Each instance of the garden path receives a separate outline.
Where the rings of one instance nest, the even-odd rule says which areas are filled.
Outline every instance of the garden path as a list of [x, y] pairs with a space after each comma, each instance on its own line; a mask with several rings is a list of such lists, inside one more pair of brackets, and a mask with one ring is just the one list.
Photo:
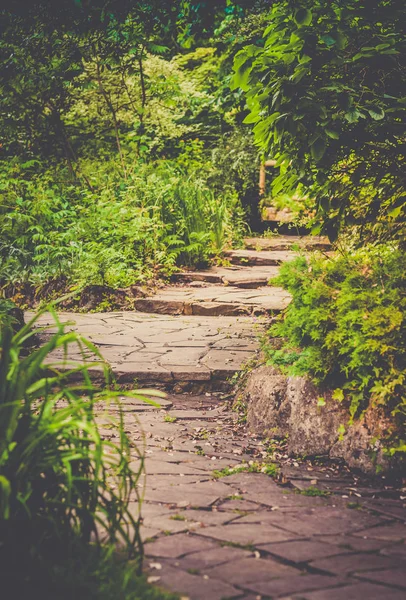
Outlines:
[[[283, 448], [277, 448], [273, 458], [280, 464], [280, 472], [275, 480], [265, 473], [240, 471], [242, 463], [248, 468], [259, 470], [269, 456], [268, 445], [248, 432], [218, 393], [207, 392], [199, 396], [180, 394], [169, 396], [161, 410], [125, 398], [125, 426], [132, 440], [141, 440], [138, 418], [146, 434], [146, 483], [142, 509], [143, 523], [141, 534], [145, 544], [145, 569], [150, 581], [191, 600], [219, 600], [227, 598], [239, 600], [267, 600], [277, 598], [288, 600], [400, 600], [406, 596], [406, 515], [404, 494], [390, 487], [384, 478], [372, 482], [331, 464], [317, 464], [285, 458]], [[133, 510], [136, 515], [139, 507], [134, 501]], [[104, 434], [111, 437], [111, 429]]]
[[[325, 239], [312, 238], [311, 242], [306, 238], [280, 236], [276, 238], [247, 239], [247, 249], [228, 252], [228, 266], [214, 267], [205, 271], [182, 272], [176, 275], [173, 283], [150, 296], [134, 299], [134, 311], [100, 313], [60, 313], [61, 320], [72, 322], [71, 327], [93, 342], [110, 364], [118, 382], [133, 384], [134, 380], [143, 385], [158, 385], [178, 391], [224, 390], [229, 379], [254, 357], [259, 348], [258, 335], [272, 316], [285, 308], [289, 302], [289, 294], [281, 288], [267, 286], [268, 281], [277, 274], [279, 264], [296, 256], [298, 247], [327, 249]], [[39, 320], [39, 326], [51, 326], [53, 319], [44, 313]], [[70, 352], [71, 360], [80, 359], [79, 350]], [[62, 349], [53, 356], [59, 360], [64, 356]]]
[[[257, 355], [259, 334], [274, 313], [284, 309], [290, 298], [279, 288], [264, 287], [281, 262], [296, 255], [292, 243], [328, 251], [325, 240], [280, 238], [246, 240], [246, 249], [229, 253], [230, 266], [176, 275], [173, 284], [151, 297], [138, 299], [137, 311], [93, 314], [60, 314], [72, 321], [72, 327], [91, 339], [110, 363], [119, 383], [161, 386], [173, 392], [158, 409], [124, 397], [126, 429], [134, 443], [141, 442], [140, 422], [146, 434], [146, 487], [144, 492], [142, 536], [145, 542], [145, 568], [150, 580], [191, 600], [239, 599], [354, 600], [362, 599], [400, 600], [406, 596], [405, 559], [406, 522], [405, 494], [389, 487], [383, 477], [372, 484], [337, 466], [295, 461], [286, 457], [281, 447], [273, 454], [281, 469], [275, 479], [262, 472], [246, 472], [247, 468], [261, 471], [271, 451], [262, 441], [249, 434], [220, 392], [229, 389], [229, 378]], [[110, 439], [115, 435], [107, 427], [103, 435]], [[45, 314], [40, 320], [43, 325], [50, 321]], [[137, 514], [138, 504], [134, 501], [131, 509]]]

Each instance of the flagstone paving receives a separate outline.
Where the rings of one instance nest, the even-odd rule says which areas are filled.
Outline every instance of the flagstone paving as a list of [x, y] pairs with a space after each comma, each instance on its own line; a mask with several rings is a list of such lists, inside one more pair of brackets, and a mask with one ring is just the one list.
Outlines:
[[[310, 248], [311, 242], [281, 238], [247, 242], [248, 249], [229, 253], [231, 266], [178, 274], [172, 285], [150, 297], [137, 299], [134, 311], [87, 314], [61, 313], [59, 318], [94, 343], [111, 367], [119, 384], [165, 387], [173, 393], [156, 408], [128, 397], [122, 398], [126, 430], [133, 445], [145, 443], [146, 469], [138, 488], [143, 497], [141, 534], [145, 544], [145, 569], [150, 581], [191, 600], [217, 600], [235, 598], [239, 600], [358, 600], [362, 598], [396, 600], [406, 598], [406, 513], [405, 509], [406, 491], [392, 488], [382, 476], [372, 483], [337, 465], [290, 460], [279, 446], [275, 453], [261, 440], [251, 436], [219, 392], [229, 388], [229, 379], [256, 357], [259, 347], [258, 338], [274, 313], [285, 307], [289, 299], [281, 289], [264, 287], [281, 261], [293, 259], [295, 243]], [[104, 410], [117, 414], [117, 407], [102, 405], [98, 412], [104, 438], [114, 439], [114, 432], [103, 419]], [[275, 479], [262, 472], [249, 472], [272, 460], [277, 461], [279, 470]], [[130, 511], [137, 517], [139, 508], [136, 498], [130, 503]], [[50, 326], [53, 320], [44, 313], [39, 325]], [[68, 357], [76, 361], [82, 356], [79, 349]], [[133, 468], [139, 467], [139, 457], [134, 449]], [[55, 351], [53, 360], [63, 360], [63, 351]], [[312, 248], [328, 249], [320, 239]], [[86, 350], [86, 360], [93, 360], [92, 353]], [[93, 369], [93, 377], [100, 377], [100, 370]]]
[[[255, 356], [259, 348], [258, 335], [265, 325], [264, 319], [251, 316], [240, 317], [168, 316], [129, 311], [91, 314], [69, 313], [59, 313], [60, 321], [71, 323], [69, 329], [77, 331], [92, 342], [110, 365], [118, 383], [132, 384], [136, 381], [144, 385], [152, 384], [172, 388], [202, 387], [206, 389], [222, 389], [230, 378]], [[43, 314], [37, 323], [53, 331], [53, 318], [48, 314]], [[68, 358], [72, 361], [81, 360], [81, 349], [70, 349]], [[63, 361], [63, 348], [52, 352], [52, 360]], [[100, 369], [94, 368], [93, 374], [101, 373]], [[94, 355], [88, 354], [89, 361], [94, 360]]]
[[[404, 492], [392, 488], [383, 477], [372, 483], [348, 470], [331, 464], [298, 463], [283, 456], [283, 449], [272, 458], [281, 466], [277, 481], [263, 473], [245, 471], [252, 464], [271, 460], [266, 444], [248, 433], [244, 425], [238, 423], [238, 416], [218, 394], [207, 393], [199, 396], [180, 394], [168, 397], [162, 410], [125, 398], [125, 426], [134, 442], [141, 441], [139, 426], [133, 418], [135, 413], [145, 433], [146, 447], [146, 470], [141, 533], [145, 543], [145, 570], [151, 582], [191, 600], [219, 600], [223, 599], [254, 600], [279, 598], [301, 600], [359, 600], [363, 597], [384, 600], [401, 600], [406, 596], [406, 516]], [[314, 488], [324, 489], [325, 496], [303, 496], [303, 490], [310, 479]], [[397, 514], [381, 512], [385, 501], [398, 510]], [[215, 471], [223, 471], [224, 476], [215, 479]], [[236, 474], [226, 475], [225, 469], [234, 469]], [[139, 506], [134, 502], [133, 510], [135, 515]], [[111, 438], [111, 429], [105, 432]]]

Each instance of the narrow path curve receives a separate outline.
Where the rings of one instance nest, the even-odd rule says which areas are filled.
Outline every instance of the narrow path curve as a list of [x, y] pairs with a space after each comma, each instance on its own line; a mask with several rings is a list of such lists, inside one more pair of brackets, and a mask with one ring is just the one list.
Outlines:
[[[220, 393], [229, 388], [229, 379], [257, 354], [258, 336], [273, 315], [285, 307], [290, 299], [282, 289], [265, 287], [269, 279], [276, 274], [280, 262], [294, 257], [297, 246], [328, 251], [327, 241], [282, 237], [246, 239], [246, 249], [228, 253], [229, 266], [178, 274], [171, 285], [150, 297], [136, 300], [136, 311], [96, 314], [62, 314], [81, 333], [91, 339], [111, 365], [119, 383], [159, 386], [172, 392], [159, 410], [124, 397], [126, 429], [134, 443], [141, 441], [139, 423], [146, 434], [146, 483], [144, 495], [142, 536], [145, 542], [145, 567], [151, 581], [193, 600], [245, 599], [348, 600], [370, 599], [399, 600], [406, 596], [405, 567], [406, 514], [403, 496], [380, 481], [373, 486], [345, 470], [288, 459], [279, 447], [275, 456], [279, 464], [276, 479], [261, 471], [269, 460], [270, 449], [260, 440], [250, 435]], [[39, 323], [45, 325], [51, 321], [44, 315]], [[104, 430], [105, 438], [113, 437], [110, 429]], [[132, 509], [137, 514], [138, 504], [134, 501]]]
[[[176, 391], [225, 390], [229, 379], [254, 357], [259, 348], [258, 337], [272, 316], [284, 309], [290, 301], [289, 294], [281, 288], [268, 286], [268, 281], [278, 273], [278, 264], [295, 257], [300, 246], [305, 249], [310, 243], [304, 238], [282, 236], [278, 238], [261, 239], [256, 249], [236, 250], [227, 253], [228, 266], [214, 267], [205, 271], [183, 272], [174, 277], [174, 282], [151, 296], [134, 299], [134, 311], [126, 311], [102, 313], [61, 313], [61, 318], [72, 322], [72, 327], [92, 341], [110, 364], [118, 383], [132, 383], [136, 380], [140, 385], [157, 385]], [[315, 238], [310, 249], [326, 249], [326, 240]], [[44, 314], [39, 321], [40, 326], [51, 325], [53, 320]], [[70, 351], [70, 360], [80, 359], [80, 352]], [[53, 353], [56, 359], [62, 359], [63, 351]], [[253, 239], [247, 239], [247, 247], [251, 247]]]

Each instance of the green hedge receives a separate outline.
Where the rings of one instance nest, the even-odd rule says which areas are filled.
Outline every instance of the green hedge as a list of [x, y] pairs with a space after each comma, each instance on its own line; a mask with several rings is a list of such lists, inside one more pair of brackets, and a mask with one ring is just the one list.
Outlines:
[[[401, 439], [406, 417], [406, 329], [405, 322], [406, 258], [403, 252], [393, 247], [381, 246], [369, 247], [347, 254], [337, 254], [334, 258], [318, 255], [307, 258], [303, 256], [282, 266], [279, 275], [271, 284], [281, 285], [292, 294], [292, 301], [285, 313], [270, 329], [265, 349], [270, 364], [276, 364], [288, 373], [296, 375], [308, 374], [315, 383], [334, 390], [333, 398], [349, 403], [350, 422], [370, 406], [384, 406], [394, 425], [389, 445], [392, 453], [406, 450], [406, 442]], [[271, 341], [276, 336], [284, 339], [281, 347]]]

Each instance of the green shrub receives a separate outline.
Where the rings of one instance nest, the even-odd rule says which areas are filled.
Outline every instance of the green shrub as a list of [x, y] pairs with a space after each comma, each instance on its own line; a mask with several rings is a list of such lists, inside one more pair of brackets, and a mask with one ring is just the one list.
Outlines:
[[[338, 401], [348, 400], [350, 419], [360, 415], [368, 406], [383, 406], [401, 432], [406, 416], [406, 333], [405, 318], [406, 260], [403, 252], [392, 247], [382, 246], [366, 247], [350, 254], [338, 254], [331, 258], [313, 255], [310, 259], [303, 256], [281, 267], [280, 275], [272, 282], [285, 288], [292, 294], [292, 301], [282, 318], [270, 328], [268, 335], [285, 338], [280, 349], [268, 342], [265, 347], [269, 362], [292, 374], [308, 374], [316, 383], [334, 390], [333, 397]], [[391, 451], [406, 449], [398, 439]]]
[[[97, 390], [90, 380], [89, 368], [97, 364], [103, 367], [108, 383], [108, 371], [95, 347], [76, 333], [68, 332], [52, 310], [55, 324], [47, 342], [40, 347], [26, 351], [26, 341], [32, 337], [36, 317], [15, 334], [7, 320], [0, 326], [0, 572], [3, 590], [10, 588], [15, 598], [22, 598], [24, 590], [43, 588], [49, 592], [63, 580], [77, 581], [78, 590], [85, 589], [91, 584], [96, 593], [99, 584], [96, 572], [97, 562], [102, 570], [123, 571], [124, 567], [114, 567], [114, 551], [119, 545], [133, 561], [132, 569], [139, 573], [142, 557], [142, 546], [139, 534], [139, 518], [129, 508], [130, 500], [140, 506], [138, 485], [143, 468], [143, 454], [131, 441], [132, 453], [130, 457], [130, 441], [124, 431], [123, 417], [117, 393]], [[95, 416], [95, 403], [100, 401], [107, 405], [112, 401], [119, 419], [110, 418], [115, 429], [117, 442], [104, 441]], [[91, 351], [99, 362], [88, 365], [52, 360], [51, 352], [60, 348], [65, 356], [71, 344], [78, 346], [83, 354]], [[134, 472], [130, 467], [130, 461], [139, 456], [139, 468]], [[90, 574], [87, 580], [79, 561], [89, 565]], [[136, 391], [130, 394], [143, 398], [142, 394]], [[104, 597], [94, 593], [83, 597]], [[54, 590], [54, 597], [68, 597], [61, 595]]]
[[28, 173], [18, 162], [0, 163], [0, 188], [4, 191], [0, 199], [0, 234], [3, 241], [0, 245], [0, 284], [17, 286], [27, 283], [39, 287], [65, 278], [67, 285], [108, 285], [112, 287], [124, 287], [153, 277], [160, 273], [168, 276], [180, 265], [193, 266], [208, 262], [211, 257], [219, 254], [242, 234], [242, 211], [236, 194], [231, 189], [214, 193], [207, 184], [207, 172], [187, 169], [165, 159], [147, 165], [138, 161], [125, 182], [117, 167], [117, 160], [113, 158], [101, 163], [92, 159], [83, 160], [81, 166], [93, 188], [91, 190], [84, 181], [69, 185], [67, 171], [59, 168], [56, 173], [46, 170], [36, 174]]

